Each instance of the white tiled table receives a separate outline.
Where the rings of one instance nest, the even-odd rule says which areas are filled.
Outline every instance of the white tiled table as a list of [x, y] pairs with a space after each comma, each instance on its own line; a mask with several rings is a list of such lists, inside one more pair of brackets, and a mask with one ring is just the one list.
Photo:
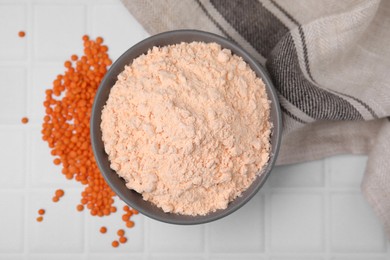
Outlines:
[[[93, 37], [103, 36], [110, 49], [111, 58], [115, 60], [125, 50], [148, 35], [137, 22], [117, 0], [80, 1], [72, 0], [38, 0], [34, 1], [0, 0], [0, 172], [0, 259], [76, 259], [170, 259], [216, 259], [321, 260], [381, 260], [390, 259], [389, 245], [380, 224], [361, 195], [359, 187], [366, 161], [365, 156], [340, 156], [308, 163], [276, 168], [263, 189], [242, 209], [226, 218], [210, 224], [194, 226], [178, 226], [160, 223], [139, 215], [134, 218], [136, 227], [127, 231], [128, 243], [114, 250], [110, 245], [115, 236], [114, 231], [124, 226], [119, 213], [105, 218], [91, 217], [87, 212], [79, 213], [75, 209], [80, 197], [81, 186], [74, 182], [65, 180], [61, 174], [59, 167], [55, 167], [46, 144], [41, 140], [40, 127], [43, 111], [44, 90], [49, 87], [55, 76], [63, 71], [62, 64], [72, 53], [81, 54], [82, 48], [81, 36], [86, 33]], [[67, 193], [58, 205], [51, 202], [53, 191], [62, 187]], [[44, 222], [36, 223], [37, 210], [42, 207], [46, 209]], [[109, 228], [108, 234], [102, 236], [98, 230], [103, 224]], [[30, 122], [23, 126], [19, 120], [24, 116], [29, 116]], [[28, 35], [24, 38], [18, 38], [17, 33], [23, 29]], [[117, 206], [124, 205], [118, 200]]]

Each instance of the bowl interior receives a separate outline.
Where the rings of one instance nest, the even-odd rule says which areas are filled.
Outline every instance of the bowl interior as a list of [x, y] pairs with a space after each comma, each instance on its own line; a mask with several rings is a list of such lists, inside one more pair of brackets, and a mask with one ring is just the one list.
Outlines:
[[[95, 97], [94, 103], [91, 116], [91, 139], [93, 151], [99, 168], [108, 184], [125, 203], [138, 210], [143, 214], [154, 219], [165, 222], [175, 224], [198, 224], [212, 221], [228, 215], [238, 209], [253, 197], [265, 182], [273, 166], [277, 156], [280, 144], [281, 128], [281, 113], [277, 96], [271, 81], [264, 68], [259, 65], [250, 55], [239, 47], [224, 38], [210, 33], [193, 30], [180, 30], [162, 33], [148, 38], [132, 47], [123, 54], [118, 60], [114, 62], [101, 83]], [[120, 178], [110, 167], [108, 156], [105, 152], [100, 125], [101, 123], [101, 112], [108, 98], [111, 88], [115, 83], [117, 79], [117, 75], [124, 70], [124, 66], [129, 64], [136, 58], [154, 46], [161, 46], [193, 41], [210, 42], [215, 42], [219, 44], [223, 47], [231, 50], [235, 54], [242, 57], [262, 80], [265, 84], [268, 97], [271, 101], [271, 108], [270, 119], [273, 124], [273, 129], [271, 139], [271, 145], [272, 145], [269, 162], [252, 184], [242, 195], [230, 203], [226, 209], [217, 211], [203, 216], [188, 216], [168, 213], [164, 213], [161, 209], [148, 202], [143, 200], [141, 195], [133, 191], [126, 188], [124, 179]]]

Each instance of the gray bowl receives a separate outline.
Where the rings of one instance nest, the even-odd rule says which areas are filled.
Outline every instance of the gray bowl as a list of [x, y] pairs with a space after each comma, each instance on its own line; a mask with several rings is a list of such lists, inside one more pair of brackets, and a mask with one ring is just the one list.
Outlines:
[[[271, 171], [276, 159], [279, 149], [281, 137], [281, 114], [276, 92], [269, 77], [264, 68], [260, 65], [245, 51], [235, 44], [220, 36], [205, 32], [193, 30], [178, 30], [166, 32], [152, 36], [135, 45], [128, 50], [117, 60], [113, 64], [102, 81], [96, 94], [92, 110], [91, 119], [91, 139], [93, 151], [99, 168], [105, 179], [114, 192], [126, 203], [148, 217], [167, 223], [187, 225], [192, 224], [199, 224], [213, 221], [226, 216], [237, 210], [251, 199], [259, 190], [265, 182]], [[273, 128], [271, 140], [271, 155], [268, 163], [248, 189], [239, 197], [230, 203], [226, 209], [217, 211], [203, 216], [189, 216], [170, 213], [165, 213], [159, 208], [147, 201], [143, 200], [141, 195], [134, 191], [128, 189], [125, 185], [125, 181], [120, 177], [110, 167], [108, 156], [105, 152], [100, 125], [102, 108], [106, 104], [111, 88], [117, 80], [117, 76], [124, 70], [124, 66], [129, 64], [136, 58], [154, 46], [161, 46], [193, 41], [210, 42], [215, 42], [219, 44], [223, 47], [231, 50], [235, 54], [242, 57], [256, 73], [265, 83], [268, 96], [271, 101], [271, 108], [270, 119], [273, 124]]]

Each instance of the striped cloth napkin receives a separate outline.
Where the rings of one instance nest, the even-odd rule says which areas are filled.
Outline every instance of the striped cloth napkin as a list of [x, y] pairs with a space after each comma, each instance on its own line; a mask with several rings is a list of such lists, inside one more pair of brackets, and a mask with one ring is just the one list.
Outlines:
[[282, 145], [277, 164], [287, 164], [318, 159], [333, 155], [344, 153], [368, 155], [368, 161], [361, 187], [365, 197], [384, 224], [384, 227], [390, 239], [390, 29], [390, 0], [329, 0], [325, 1], [309, 0], [292, 1], [288, 0], [167, 0], [162, 1], [146, 0], [121, 0], [125, 6], [150, 34], [177, 29], [197, 29], [219, 34], [239, 44], [267, 68], [278, 92], [283, 113], [284, 129]]

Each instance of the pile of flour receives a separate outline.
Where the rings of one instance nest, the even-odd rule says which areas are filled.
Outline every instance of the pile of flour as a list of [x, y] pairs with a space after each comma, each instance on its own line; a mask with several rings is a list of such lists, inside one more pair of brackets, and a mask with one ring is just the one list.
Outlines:
[[269, 160], [271, 124], [269, 120], [270, 106], [264, 84], [241, 58], [215, 43], [192, 42], [162, 47], [155, 47], [134, 60], [132, 64], [126, 67], [111, 90], [107, 103], [102, 112], [102, 121], [101, 126], [105, 148], [110, 160], [112, 169], [127, 182], [127, 187], [141, 193], [144, 200], [150, 201], [167, 212], [189, 215], [202, 215], [224, 208], [250, 186], [259, 172]]

